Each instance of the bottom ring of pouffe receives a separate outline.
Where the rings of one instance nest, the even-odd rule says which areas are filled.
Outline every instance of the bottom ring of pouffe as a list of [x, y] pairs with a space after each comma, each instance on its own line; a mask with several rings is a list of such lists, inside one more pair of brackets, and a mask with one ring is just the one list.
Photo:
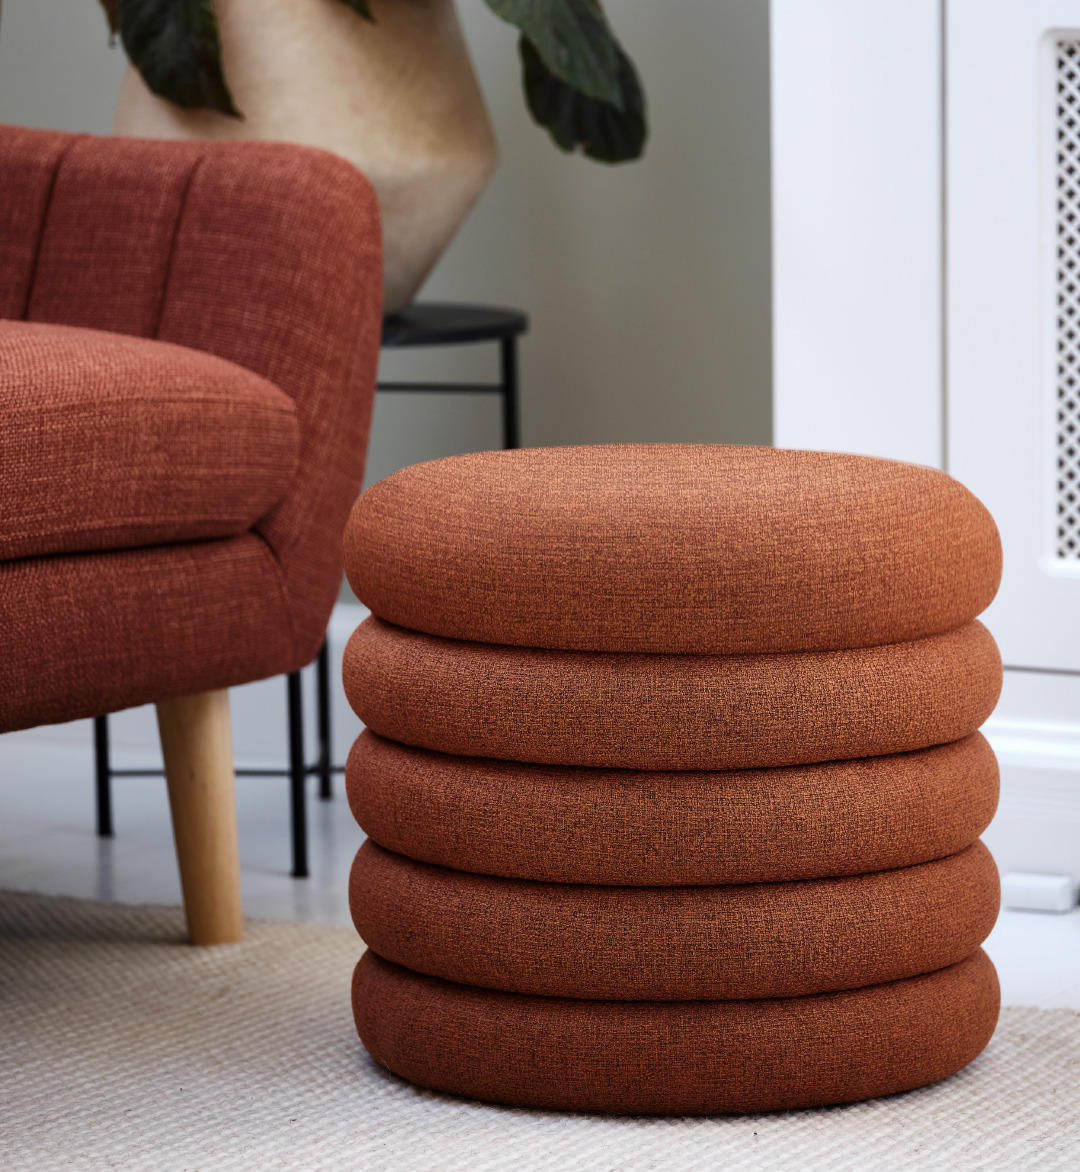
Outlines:
[[382, 957], [416, 971], [461, 984], [523, 994], [605, 1000], [675, 1001], [791, 997], [876, 985], [944, 968], [971, 954], [990, 933], [998, 912], [1000, 887], [994, 859], [981, 841], [946, 859], [896, 870], [842, 878], [765, 884], [663, 888], [553, 884], [481, 876], [417, 862], [384, 850], [369, 839], [358, 851], [350, 878], [350, 909], [363, 941]]
[[990, 1040], [999, 1012], [999, 987], [993, 966], [983, 951], [936, 973], [853, 991], [774, 1000], [657, 1003], [585, 1001], [494, 992], [425, 977], [381, 959], [369, 950], [360, 960], [353, 978], [353, 1012], [362, 1042], [376, 1060], [395, 1074], [427, 1088], [471, 1098], [524, 1107], [629, 1114], [684, 1115], [743, 1113], [850, 1102], [908, 1090], [944, 1079], [970, 1063]]

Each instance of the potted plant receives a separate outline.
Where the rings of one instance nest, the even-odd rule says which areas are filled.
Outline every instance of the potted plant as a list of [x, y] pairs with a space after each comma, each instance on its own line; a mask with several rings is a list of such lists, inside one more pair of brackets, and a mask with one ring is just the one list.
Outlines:
[[[407, 304], [478, 198], [496, 163], [496, 144], [458, 22], [453, 0], [102, 0], [113, 34], [119, 36], [132, 64], [122, 88], [114, 128], [117, 133], [150, 137], [265, 138], [299, 142], [331, 149], [353, 161], [373, 182], [382, 210], [386, 259], [386, 308], [390, 312]], [[634, 66], [620, 46], [596, 0], [484, 0], [492, 11], [518, 28], [524, 90], [530, 113], [561, 149], [612, 164], [641, 156], [646, 134], [644, 99]]]

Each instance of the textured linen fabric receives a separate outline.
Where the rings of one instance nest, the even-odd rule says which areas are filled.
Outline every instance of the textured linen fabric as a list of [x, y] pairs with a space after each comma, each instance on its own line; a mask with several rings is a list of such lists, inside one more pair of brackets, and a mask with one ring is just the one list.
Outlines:
[[[38, 255], [41, 230], [49, 203], [59, 162], [72, 140], [71, 136], [2, 125], [0, 134], [3, 167], [0, 171], [0, 188], [5, 198], [0, 198], [0, 318], [22, 319], [25, 315]], [[122, 253], [112, 259], [121, 266], [126, 262]]]
[[188, 183], [183, 215], [178, 219], [158, 337], [220, 355], [261, 374], [294, 398], [301, 430], [299, 465], [289, 495], [256, 527], [281, 564], [295, 638], [294, 668], [310, 661], [319, 651], [342, 580], [341, 543], [347, 516], [362, 486], [382, 328], [382, 232], [375, 195], [365, 178], [347, 161], [322, 150], [267, 142], [199, 144], [202, 153]]
[[5, 619], [0, 667], [0, 728], [5, 731], [80, 718], [234, 685], [275, 674], [292, 654], [293, 645], [279, 567], [261, 538], [249, 533], [236, 538], [129, 550], [22, 559], [0, 564], [0, 591]]
[[652, 770], [761, 768], [903, 752], [956, 740], [975, 731], [992, 711], [1001, 688], [1002, 664], [992, 637], [977, 621], [950, 633], [904, 643], [846, 651], [734, 656], [652, 655], [539, 650], [449, 640], [405, 630], [371, 617], [361, 624], [348, 642], [342, 667], [346, 694], [364, 724], [382, 736], [414, 746], [451, 754], [537, 763]]
[[353, 1009], [361, 1039], [376, 1061], [418, 1085], [475, 1099], [538, 1108], [634, 1114], [685, 1115], [766, 1111], [842, 1103], [903, 1091], [940, 1080], [964, 1067], [986, 1047], [998, 1018], [1000, 995], [994, 967], [981, 949], [962, 962], [934, 973], [853, 991], [762, 1001], [675, 1002], [606, 1002], [530, 996], [472, 988], [417, 974], [379, 958], [369, 949], [354, 970]]
[[153, 341], [70, 327], [0, 321], [0, 490], [5, 501], [0, 519], [0, 561], [48, 553], [116, 549], [243, 534], [284, 497], [296, 469], [299, 438], [294, 404], [283, 392], [248, 370], [201, 352]]
[[733, 886], [633, 887], [546, 883], [481, 876], [417, 862], [384, 850], [369, 840], [357, 852], [350, 879], [350, 908], [359, 934], [377, 954], [414, 971], [468, 985], [524, 994], [606, 1000], [684, 1001], [791, 997], [879, 984], [940, 969], [968, 957], [991, 932], [999, 908], [999, 882], [993, 858], [981, 842], [945, 859], [896, 870], [841, 878]]
[[357, 822], [379, 845], [414, 859], [474, 873], [556, 882], [654, 886], [762, 882], [857, 874], [906, 866], [950, 855], [971, 844], [992, 821], [999, 793], [998, 765], [989, 744], [979, 733], [950, 744], [905, 754], [771, 770], [666, 773], [545, 766], [452, 756], [411, 748], [365, 730], [353, 745], [346, 767], [346, 793]]
[[[279, 142], [211, 143], [122, 140], [0, 126], [0, 316], [157, 339], [215, 355], [268, 380], [292, 401], [298, 433], [295, 454], [289, 457], [290, 484], [250, 530], [263, 552], [247, 562], [255, 577], [235, 597], [211, 604], [204, 591], [216, 580], [231, 587], [211, 542], [187, 545], [193, 594], [162, 586], [151, 612], [167, 597], [173, 626], [194, 632], [208, 610], [217, 616], [258, 598], [250, 622], [214, 621], [203, 630], [192, 671], [162, 655], [154, 623], [138, 616], [117, 624], [135, 644], [110, 646], [95, 634], [84, 654], [67, 642], [53, 663], [40, 662], [50, 639], [28, 656], [22, 638], [6, 642], [0, 672], [16, 686], [6, 705], [22, 724], [86, 715], [81, 708], [63, 714], [27, 668], [30, 663], [45, 679], [72, 673], [62, 690], [74, 697], [123, 695], [129, 705], [175, 696], [177, 681], [199, 679], [206, 690], [296, 669], [316, 655], [340, 584], [339, 546], [347, 514], [361, 486], [381, 332], [381, 234], [376, 199], [367, 181], [346, 161], [326, 152]], [[71, 576], [75, 562], [55, 568], [3, 569], [5, 584], [43, 573], [50, 583], [39, 600], [31, 593], [1, 596], [6, 613], [27, 606], [19, 631], [39, 631], [65, 613], [56, 596], [67, 592], [84, 610], [74, 618], [70, 640], [133, 595], [126, 565], [94, 562], [93, 596]]]
[[405, 468], [367, 490], [350, 515], [344, 559], [352, 589], [375, 614], [398, 625], [435, 635], [498, 644], [577, 650], [730, 654], [843, 649], [912, 640], [962, 626], [990, 604], [1002, 573], [1000, 539], [987, 509], [960, 484], [935, 469], [852, 455], [730, 446], [657, 444], [541, 449], [462, 455]]

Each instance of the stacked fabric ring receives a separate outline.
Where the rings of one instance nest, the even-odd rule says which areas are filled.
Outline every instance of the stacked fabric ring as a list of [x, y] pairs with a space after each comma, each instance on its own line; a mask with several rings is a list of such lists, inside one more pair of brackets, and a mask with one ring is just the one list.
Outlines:
[[354, 1014], [365, 1047], [390, 1070], [425, 1087], [513, 1105], [626, 1113], [689, 1114], [770, 1110], [851, 1101], [913, 1088], [951, 1075], [982, 1051], [998, 1019], [997, 976], [980, 946], [997, 918], [999, 880], [979, 835], [994, 814], [999, 779], [992, 751], [977, 730], [996, 704], [1002, 669], [992, 637], [974, 618], [992, 601], [1001, 573], [1000, 541], [990, 515], [964, 487], [933, 469], [856, 456], [706, 445], [631, 445], [483, 453], [409, 467], [369, 489], [354, 508], [344, 547], [349, 582], [372, 613], [351, 638], [343, 664], [346, 693], [365, 725], [346, 766], [350, 806], [368, 838], [353, 864], [349, 906], [368, 948], [355, 971]]

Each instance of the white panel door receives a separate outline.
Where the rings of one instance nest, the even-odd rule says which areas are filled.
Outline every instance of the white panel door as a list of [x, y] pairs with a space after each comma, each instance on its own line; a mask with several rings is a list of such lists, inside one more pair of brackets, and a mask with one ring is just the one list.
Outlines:
[[1080, 671], [1080, 0], [948, 0], [946, 25], [948, 437], [948, 470], [980, 496], [997, 519], [1005, 545], [1003, 588], [986, 618], [1010, 666]]
[[773, 234], [774, 442], [780, 446], [851, 451], [940, 466], [943, 458], [942, 347], [941, 0], [868, 3], [864, 0], [773, 0], [770, 6]]

